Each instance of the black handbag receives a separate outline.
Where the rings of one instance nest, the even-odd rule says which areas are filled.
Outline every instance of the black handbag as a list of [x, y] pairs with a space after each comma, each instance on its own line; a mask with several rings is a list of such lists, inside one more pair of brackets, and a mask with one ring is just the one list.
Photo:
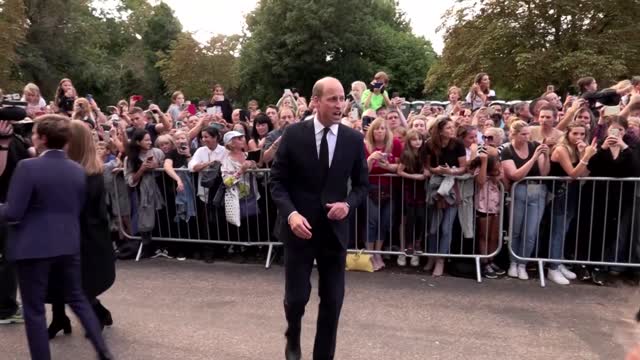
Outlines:
[[215, 208], [220, 208], [224, 206], [224, 197], [226, 189], [226, 185], [222, 182], [220, 182], [213, 198], [211, 202], [211, 205]]
[[200, 174], [200, 182], [203, 187], [210, 189], [214, 187], [219, 180], [221, 176], [221, 163], [217, 161], [212, 163], [209, 167], [203, 170]]

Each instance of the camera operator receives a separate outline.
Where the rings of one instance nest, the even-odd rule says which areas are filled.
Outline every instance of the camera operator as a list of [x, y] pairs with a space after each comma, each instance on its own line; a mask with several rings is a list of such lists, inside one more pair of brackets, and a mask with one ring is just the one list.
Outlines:
[[[17, 290], [17, 280], [14, 265], [6, 260], [5, 255], [5, 248], [7, 240], [7, 229], [5, 224], [0, 224], [0, 325], [24, 322], [22, 315], [22, 311], [16, 300]], [[14, 134], [11, 121], [3, 120], [0, 123], [0, 203], [5, 203], [10, 180], [18, 162], [29, 157], [28, 148], [30, 146], [25, 139], [18, 135]], [[0, 110], [0, 119], [21, 120], [26, 117], [26, 112], [24, 109], [15, 107], [5, 107]]]

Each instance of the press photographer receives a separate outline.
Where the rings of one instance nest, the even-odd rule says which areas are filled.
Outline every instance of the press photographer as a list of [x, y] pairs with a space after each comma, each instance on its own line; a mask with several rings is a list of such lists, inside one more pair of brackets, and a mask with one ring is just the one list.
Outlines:
[[[25, 103], [21, 103], [3, 99], [0, 110], [0, 203], [5, 203], [10, 180], [19, 161], [29, 157], [28, 149], [30, 145], [22, 136], [14, 133], [13, 124], [26, 118]], [[7, 236], [7, 230], [5, 224], [0, 224], [0, 325], [24, 322], [21, 308], [17, 302], [17, 281], [14, 266], [6, 260], [4, 255]]]

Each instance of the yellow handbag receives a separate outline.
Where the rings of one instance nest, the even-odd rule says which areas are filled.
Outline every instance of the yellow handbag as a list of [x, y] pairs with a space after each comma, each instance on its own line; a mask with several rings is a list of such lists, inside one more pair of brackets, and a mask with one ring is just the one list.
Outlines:
[[346, 271], [353, 271], [374, 272], [372, 260], [372, 256], [368, 254], [363, 254], [364, 250], [361, 250], [357, 253], [353, 253], [347, 254], [346, 261]]

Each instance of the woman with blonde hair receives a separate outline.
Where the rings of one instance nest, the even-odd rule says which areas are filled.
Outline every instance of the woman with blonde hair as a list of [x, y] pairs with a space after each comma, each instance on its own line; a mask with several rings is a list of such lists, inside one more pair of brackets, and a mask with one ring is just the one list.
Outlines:
[[23, 96], [21, 100], [27, 103], [26, 109], [27, 113], [27, 116], [33, 119], [38, 116], [45, 114], [46, 106], [46, 101], [42, 98], [41, 93], [39, 88], [36, 84], [32, 83], [28, 83], [23, 90]]
[[92, 130], [96, 128], [96, 119], [93, 113], [90, 102], [85, 98], [79, 98], [75, 100], [73, 108], [72, 120], [78, 120], [82, 122]]
[[[541, 221], [545, 210], [547, 190], [544, 184], [524, 182], [520, 183], [512, 190], [514, 206], [511, 245], [513, 252], [520, 257], [529, 258], [535, 248]], [[501, 161], [505, 176], [509, 181], [516, 182], [528, 177], [539, 176], [547, 176], [550, 171], [550, 151], [548, 145], [530, 141], [531, 133], [528, 124], [521, 119], [511, 124], [510, 134], [511, 140], [510, 146], [504, 148], [501, 154]], [[507, 274], [511, 277], [528, 280], [528, 274], [526, 270], [526, 261], [519, 260], [512, 254], [510, 267]]]
[[[82, 121], [73, 120], [70, 127], [71, 135], [67, 148], [67, 156], [82, 166], [86, 172], [87, 190], [84, 208], [80, 219], [81, 231], [81, 253], [82, 279], [83, 289], [102, 327], [109, 326], [113, 323], [110, 312], [101, 304], [97, 297], [111, 287], [115, 280], [115, 256], [110, 236], [103, 173], [103, 161], [99, 158], [91, 132]], [[60, 291], [62, 287], [58, 271], [52, 270], [48, 295], [52, 306], [53, 318], [48, 330], [49, 338], [54, 338], [61, 329], [66, 334], [71, 333], [71, 326], [69, 318], [65, 314], [64, 299]]]
[[[369, 177], [370, 186], [367, 212], [368, 220], [368, 229], [366, 239], [366, 246], [367, 250], [381, 251], [385, 237], [390, 233], [391, 215], [391, 196], [392, 186], [391, 177], [381, 175], [397, 173], [398, 163], [402, 153], [402, 144], [398, 138], [394, 138], [393, 134], [383, 118], [378, 118], [371, 123], [365, 135], [365, 153], [370, 176]], [[373, 254], [373, 266], [376, 271], [386, 267], [380, 254]]]

